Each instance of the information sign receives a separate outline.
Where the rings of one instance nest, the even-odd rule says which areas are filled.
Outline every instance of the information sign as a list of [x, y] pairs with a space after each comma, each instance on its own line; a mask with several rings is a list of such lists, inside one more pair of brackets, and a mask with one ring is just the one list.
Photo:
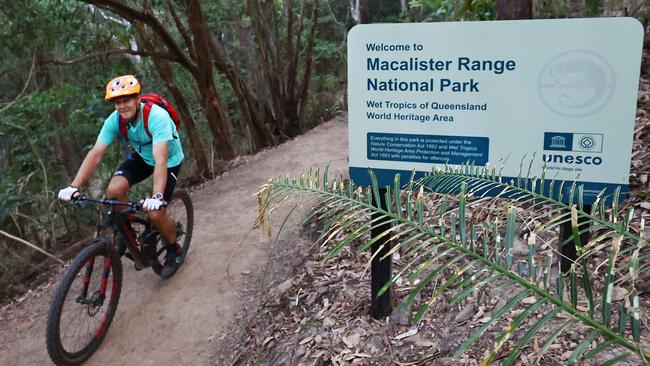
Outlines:
[[633, 18], [572, 19], [358, 25], [349, 32], [348, 39], [349, 149], [350, 176], [359, 185], [369, 185], [368, 167], [376, 172], [382, 186], [392, 184], [394, 173], [410, 174], [413, 169], [421, 173], [445, 164], [458, 165], [469, 162], [479, 165], [502, 166], [504, 176], [519, 176], [521, 161], [527, 166], [533, 158], [532, 173], [539, 176], [545, 163], [547, 178], [577, 180], [584, 184], [586, 200], [593, 199], [598, 190], [620, 186], [626, 191], [628, 184], [643, 35], [642, 25]]

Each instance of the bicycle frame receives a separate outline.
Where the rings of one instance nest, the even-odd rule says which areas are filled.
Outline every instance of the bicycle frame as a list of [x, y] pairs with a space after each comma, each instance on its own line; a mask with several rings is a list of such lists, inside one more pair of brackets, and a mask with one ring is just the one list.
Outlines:
[[[141, 224], [145, 227], [145, 231], [155, 234], [151, 223], [147, 220], [137, 216], [136, 213], [142, 210], [141, 204], [137, 202], [130, 202], [81, 196], [74, 201], [78, 204], [84, 201], [88, 201], [108, 205], [109, 207], [104, 221], [98, 228], [97, 236], [99, 236], [100, 231], [105, 228], [109, 228], [112, 230], [111, 247], [111, 252], [124, 253], [125, 248], [118, 247], [118, 236], [122, 235], [126, 240], [131, 258], [135, 264], [137, 270], [150, 266], [150, 261], [146, 258], [146, 254], [141, 249], [137, 239], [130, 227], [130, 223], [136, 223]], [[106, 284], [102, 283], [100, 294], [105, 294], [105, 285]], [[110, 268], [110, 262], [110, 258], [106, 258], [109, 262], [104, 264], [104, 268]], [[116, 206], [127, 206], [122, 210], [116, 210]], [[108, 278], [108, 273], [102, 275], [103, 281]], [[91, 273], [86, 273], [87, 279], [89, 280]], [[93, 263], [89, 263], [89, 269], [92, 268]], [[86, 288], [83, 292], [84, 298], [86, 294]]]
[[[126, 248], [116, 247], [118, 235], [122, 235], [126, 240], [129, 250], [130, 256], [138, 270], [150, 266], [150, 261], [145, 259], [145, 253], [142, 252], [133, 231], [129, 227], [129, 223], [133, 222], [141, 224], [145, 226], [145, 230], [151, 231], [152, 226], [150, 222], [134, 214], [142, 210], [141, 204], [137, 202], [127, 202], [109, 199], [104, 199], [82, 196], [75, 199], [75, 203], [81, 205], [82, 202], [87, 201], [108, 205], [109, 207], [106, 218], [98, 228], [97, 237], [104, 228], [111, 228], [112, 233], [110, 253], [118, 252], [121, 256]], [[84, 278], [82, 291], [76, 302], [87, 305], [90, 304], [100, 307], [105, 299], [111, 265], [112, 256], [105, 257], [101, 280], [100, 289], [97, 298], [88, 298], [88, 289], [94, 265], [94, 259], [88, 262], [84, 274]], [[127, 207], [119, 212], [115, 207], [119, 205]]]

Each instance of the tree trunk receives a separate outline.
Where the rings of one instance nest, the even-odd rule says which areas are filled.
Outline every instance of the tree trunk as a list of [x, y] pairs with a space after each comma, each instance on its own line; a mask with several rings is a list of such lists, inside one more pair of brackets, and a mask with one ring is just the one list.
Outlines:
[[183, 126], [183, 132], [187, 133], [195, 160], [197, 164], [198, 174], [202, 176], [207, 176], [211, 174], [206, 154], [194, 120], [191, 114], [188, 106], [179, 88], [172, 82], [173, 76], [171, 68], [166, 62], [154, 59], [154, 63], [167, 88], [173, 96], [176, 107], [180, 113]]
[[497, 19], [501, 20], [516, 19], [532, 19], [533, 15], [533, 5], [532, 0], [497, 0], [496, 3], [497, 15]]
[[294, 35], [293, 22], [294, 18], [292, 8], [293, 4], [293, 0], [287, 0], [285, 3], [285, 15], [287, 19], [286, 48], [285, 59], [288, 60], [286, 70], [287, 80], [285, 94], [289, 104], [294, 102], [295, 94], [295, 84], [297, 77], [297, 66], [299, 58], [300, 48], [300, 42], [304, 21], [304, 2], [301, 6], [301, 12], [299, 16], [300, 24], [296, 33], [295, 34], [296, 43], [294, 49]]
[[257, 44], [262, 66], [263, 73], [267, 82], [267, 86], [271, 100], [271, 112], [275, 123], [276, 133], [282, 134], [285, 128], [286, 122], [283, 105], [284, 78], [282, 69], [279, 66], [278, 49], [272, 49], [271, 47], [274, 43], [270, 35], [270, 31], [260, 8], [259, 0], [246, 0], [246, 10], [251, 19], [257, 40]]
[[[259, 56], [263, 77], [266, 82], [265, 88], [271, 102], [265, 105], [264, 111], [275, 124], [274, 134], [289, 138], [295, 136], [301, 131], [304, 112], [311, 75], [312, 61], [318, 15], [318, 1], [311, 1], [299, 2], [291, 0], [286, 0], [283, 4], [284, 19], [277, 20], [275, 16], [264, 16], [275, 7], [275, 1], [268, 1], [261, 4], [260, 0], [246, 0], [246, 11], [252, 22], [252, 27], [255, 32]], [[309, 19], [305, 15], [307, 4], [312, 4], [311, 28], [307, 41], [307, 47], [304, 46], [305, 21]], [[284, 21], [286, 25], [284, 29], [285, 41], [281, 42], [277, 39], [278, 22]], [[270, 19], [274, 22], [270, 25], [265, 19]], [[271, 9], [263, 9], [263, 4]]]
[[[159, 58], [153, 57], [152, 60], [158, 72], [175, 101], [174, 105], [181, 115], [181, 119], [184, 129], [188, 136], [192, 150], [194, 156], [197, 164], [198, 175], [203, 176], [209, 172], [209, 167], [206, 154], [195, 124], [194, 120], [189, 110], [189, 108], [181, 92], [173, 82], [173, 73], [168, 63]], [[152, 43], [146, 34], [141, 24], [136, 23], [135, 28], [139, 35], [144, 49], [154, 52], [156, 51]]]
[[[69, 177], [71, 181], [76, 173], [76, 169], [80, 164], [80, 157], [78, 152], [71, 151], [71, 145], [66, 140], [63, 134], [59, 133], [56, 139], [55, 145], [57, 152], [61, 158], [65, 170], [68, 177]], [[64, 126], [66, 119], [66, 113], [62, 108], [58, 108], [55, 112], [53, 118], [56, 124], [60, 126]]]
[[356, 24], [368, 24], [372, 23], [372, 13], [368, 4], [368, 0], [354, 0], [352, 8], [352, 16]]
[[256, 150], [275, 144], [271, 134], [266, 125], [262, 114], [259, 108], [259, 104], [255, 99], [251, 91], [226, 53], [221, 43], [212, 31], [209, 36], [210, 46], [214, 60], [215, 67], [224, 74], [226, 75], [240, 103], [242, 113], [248, 125], [253, 144], [253, 149]]
[[315, 1], [313, 6], [312, 17], [312, 26], [310, 32], [307, 49], [305, 72], [302, 84], [302, 89], [297, 103], [299, 111], [298, 116], [299, 121], [304, 121], [305, 108], [307, 103], [311, 74], [313, 55], [313, 50], [315, 43], [316, 29], [317, 29], [319, 13], [319, 2]]
[[12, 162], [12, 152], [10, 140], [7, 136], [0, 136], [0, 170], [5, 171], [11, 166]]
[[[285, 133], [290, 137], [294, 137], [300, 133], [300, 121], [298, 113], [298, 103], [296, 97], [298, 66], [302, 47], [301, 42], [302, 34], [304, 26], [304, 10], [305, 6], [302, 2], [299, 17], [300, 22], [297, 30], [295, 33], [295, 46], [293, 43], [293, 29], [287, 29], [287, 49], [284, 58], [288, 60], [286, 75], [287, 77], [286, 84], [286, 89], [284, 93], [284, 114], [287, 119]], [[287, 9], [288, 16], [292, 19], [293, 15], [292, 9]]]
[[[279, 129], [280, 124], [277, 120], [276, 116], [273, 111], [273, 91], [269, 87], [269, 80], [266, 71], [265, 62], [260, 62], [261, 56], [260, 47], [249, 47], [244, 50], [244, 54], [249, 72], [245, 75], [240, 75], [240, 78], [244, 79], [244, 83], [249, 86], [249, 99], [255, 106], [255, 110], [259, 112], [264, 123], [266, 130], [275, 145], [278, 143]], [[253, 42], [256, 35], [255, 31], [244, 27], [239, 19], [240, 17], [228, 8], [233, 20], [234, 30], [241, 44], [249, 44]], [[244, 57], [239, 58], [244, 60]]]
[[214, 80], [212, 67], [213, 67], [208, 38], [208, 30], [203, 17], [202, 9], [198, 0], [187, 0], [187, 13], [188, 23], [192, 34], [194, 49], [196, 50], [197, 70], [195, 78], [203, 107], [211, 130], [214, 136], [215, 142], [220, 158], [228, 160], [234, 158], [236, 154], [230, 133], [228, 119], [219, 97]]

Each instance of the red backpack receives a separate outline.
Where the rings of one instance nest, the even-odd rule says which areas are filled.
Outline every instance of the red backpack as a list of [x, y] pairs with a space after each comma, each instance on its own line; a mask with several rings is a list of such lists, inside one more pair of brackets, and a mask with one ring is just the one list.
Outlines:
[[[174, 107], [165, 99], [161, 95], [153, 93], [148, 94], [141, 95], [141, 100], [144, 104], [143, 113], [143, 122], [145, 131], [150, 138], [153, 138], [148, 128], [148, 119], [153, 104], [155, 104], [167, 111], [174, 123], [177, 131], [180, 130], [180, 118]], [[119, 130], [121, 135], [125, 138], [127, 137], [127, 121], [123, 117], [119, 116]]]

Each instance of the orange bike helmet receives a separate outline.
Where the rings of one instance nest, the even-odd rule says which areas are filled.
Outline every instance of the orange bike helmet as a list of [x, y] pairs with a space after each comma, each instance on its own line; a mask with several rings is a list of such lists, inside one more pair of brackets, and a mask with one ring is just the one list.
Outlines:
[[107, 83], [106, 88], [105, 100], [109, 101], [113, 99], [118, 97], [131, 95], [135, 95], [140, 94], [141, 86], [138, 80], [132, 75], [123, 75], [113, 79]]

